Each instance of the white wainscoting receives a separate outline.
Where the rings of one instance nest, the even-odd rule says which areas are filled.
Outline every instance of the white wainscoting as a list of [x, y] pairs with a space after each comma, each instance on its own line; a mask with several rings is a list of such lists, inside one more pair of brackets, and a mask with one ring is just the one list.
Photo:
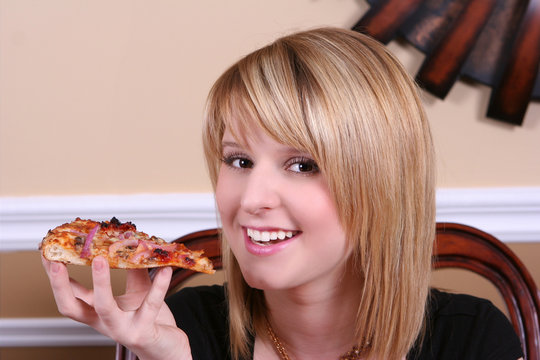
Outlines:
[[207, 193], [199, 194], [145, 194], [121, 195], [56, 196], [0, 198], [0, 251], [36, 250], [39, 243], [48, 230], [78, 217], [92, 219], [100, 221], [111, 219], [114, 215], [121, 221], [131, 221], [142, 231], [162, 238], [169, 241], [192, 231], [215, 227], [217, 218], [213, 194]]
[[[140, 230], [170, 240], [193, 231], [216, 227], [218, 222], [213, 195], [208, 193], [195, 194], [156, 194], [20, 197], [0, 197], [0, 251], [13, 251], [36, 250], [39, 242], [49, 229], [78, 217], [105, 220], [115, 216], [122, 221], [132, 221]], [[437, 221], [456, 222], [473, 226], [490, 233], [505, 242], [540, 242], [540, 187], [523, 188], [438, 189], [437, 194]], [[14, 318], [0, 320], [0, 347], [108, 345], [113, 341], [97, 333], [89, 327], [65, 318]]]
[[110, 346], [116, 344], [113, 340], [102, 335], [93, 329], [86, 325], [67, 318], [5, 318], [0, 320], [0, 347], [42, 347], [53, 346], [57, 347], [62, 346]]

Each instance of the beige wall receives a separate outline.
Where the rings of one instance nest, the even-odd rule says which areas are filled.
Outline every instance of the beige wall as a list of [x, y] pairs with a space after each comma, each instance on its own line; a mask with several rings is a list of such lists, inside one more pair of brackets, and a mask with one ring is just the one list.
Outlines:
[[[369, 7], [363, 0], [188, 1], [78, 0], [0, 0], [0, 196], [188, 192], [211, 192], [202, 156], [200, 134], [201, 115], [206, 94], [213, 80], [238, 57], [290, 31], [328, 25], [350, 28]], [[540, 103], [530, 104], [523, 127], [514, 127], [484, 118], [490, 93], [487, 87], [458, 82], [444, 102], [424, 93], [439, 155], [439, 187], [477, 187], [540, 186]], [[0, 254], [1, 284], [0, 317], [56, 315], [54, 304], [36, 253]], [[25, 359], [40, 353], [41, 358], [71, 358], [70, 349], [29, 350], [5, 349], [0, 352], [2, 358]], [[423, 56], [411, 47], [394, 41], [389, 46], [413, 74], [419, 68]], [[518, 252], [533, 269], [535, 280], [540, 283], [540, 274], [535, 261], [540, 255], [540, 243], [515, 245]], [[39, 302], [28, 296], [31, 286], [40, 296]], [[13, 274], [26, 282], [14, 281]], [[469, 288], [478, 287], [471, 281]]]
[[[0, 196], [20, 196], [53, 194], [167, 192], [188, 192], [211, 191], [202, 159], [200, 136], [201, 114], [206, 94], [213, 80], [238, 57], [286, 32], [324, 25], [351, 27], [368, 7], [362, 0], [194, 1], [142, 1], [0, 0]], [[426, 94], [426, 103], [438, 149], [440, 169], [439, 185], [444, 187], [511, 186], [540, 186], [540, 146], [540, 103], [530, 104], [523, 127], [514, 127], [484, 118], [490, 91], [483, 86], [458, 82], [444, 102]], [[413, 73], [420, 66], [423, 55], [394, 41], [390, 46]]]

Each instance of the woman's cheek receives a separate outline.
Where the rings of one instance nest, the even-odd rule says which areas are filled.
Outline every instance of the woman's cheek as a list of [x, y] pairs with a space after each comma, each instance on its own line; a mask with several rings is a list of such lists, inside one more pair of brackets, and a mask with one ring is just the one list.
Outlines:
[[229, 172], [232, 172], [224, 167], [221, 168], [219, 175], [216, 188], [216, 203], [223, 227], [228, 227], [232, 221], [240, 203], [241, 194], [240, 193], [240, 186], [237, 180], [233, 180], [234, 176]]

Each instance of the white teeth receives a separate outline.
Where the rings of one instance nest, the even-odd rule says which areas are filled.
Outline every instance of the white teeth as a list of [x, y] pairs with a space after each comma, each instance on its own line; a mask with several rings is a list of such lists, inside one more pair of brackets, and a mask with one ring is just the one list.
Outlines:
[[286, 238], [290, 238], [297, 233], [296, 232], [279, 230], [280, 231], [261, 231], [247, 228], [247, 234], [252, 240], [262, 242], [267, 242], [275, 240], [283, 240]]

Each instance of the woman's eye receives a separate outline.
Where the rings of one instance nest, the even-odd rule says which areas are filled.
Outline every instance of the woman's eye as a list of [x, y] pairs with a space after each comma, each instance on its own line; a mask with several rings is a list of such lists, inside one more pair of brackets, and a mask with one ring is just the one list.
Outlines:
[[231, 164], [232, 166], [240, 168], [250, 168], [252, 167], [252, 163], [250, 160], [243, 158], [238, 158], [234, 160], [233, 160]]
[[309, 159], [305, 159], [301, 158], [303, 159], [296, 159], [292, 160], [290, 165], [287, 168], [289, 171], [306, 174], [313, 174], [319, 172], [319, 169], [317, 165], [313, 160]]
[[223, 161], [225, 164], [231, 167], [241, 169], [247, 168], [251, 168], [253, 165], [252, 161], [246, 158], [238, 156], [230, 156], [224, 158]]

